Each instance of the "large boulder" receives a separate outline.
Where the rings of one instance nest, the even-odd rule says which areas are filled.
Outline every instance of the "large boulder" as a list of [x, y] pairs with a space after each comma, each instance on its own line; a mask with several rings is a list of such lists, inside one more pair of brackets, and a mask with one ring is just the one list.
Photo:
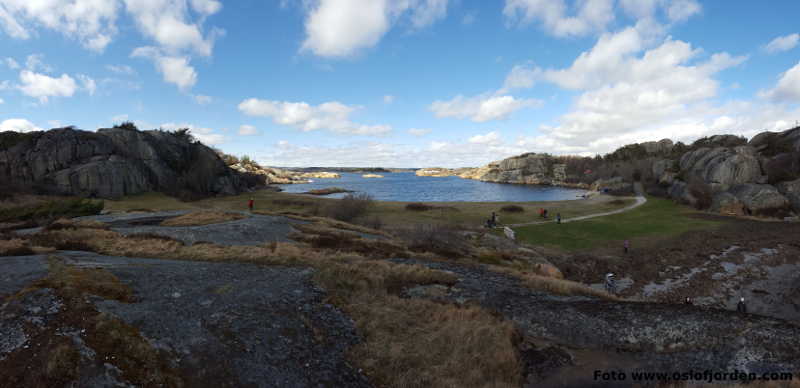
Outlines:
[[684, 182], [679, 180], [675, 180], [672, 184], [668, 190], [669, 197], [681, 203], [688, 204], [693, 206], [697, 203], [697, 199], [691, 194], [687, 184]]
[[653, 141], [640, 143], [645, 149], [648, 154], [664, 154], [669, 153], [672, 149], [674, 145], [671, 139], [663, 139], [659, 141]]
[[745, 207], [749, 214], [762, 215], [768, 215], [774, 212], [786, 211], [789, 207], [789, 202], [774, 186], [763, 184], [741, 184], [733, 187], [729, 190]]
[[722, 214], [731, 215], [743, 215], [747, 214], [744, 204], [734, 195], [728, 192], [722, 192], [715, 195], [712, 200], [710, 211]]
[[191, 138], [188, 134], [159, 131], [143, 131], [121, 128], [100, 129], [96, 132], [62, 128], [48, 131], [23, 134], [8, 132], [0, 133], [0, 184], [12, 183], [37, 187], [41, 190], [58, 194], [105, 198], [113, 198], [150, 191], [160, 191], [189, 197], [239, 193], [248, 188], [244, 178], [227, 166], [213, 150]]
[[796, 127], [782, 132], [771, 132], [769, 131], [760, 133], [753, 137], [747, 144], [759, 152], [767, 156], [773, 156], [781, 153], [795, 151], [800, 151], [800, 127]]
[[686, 153], [681, 157], [679, 164], [682, 172], [691, 177], [696, 177], [709, 184], [714, 191], [724, 191], [734, 185], [757, 182], [763, 179], [760, 162], [754, 148], [747, 146], [741, 146], [733, 148], [722, 147], [710, 148], [703, 147]]
[[657, 178], [662, 177], [664, 173], [672, 169], [672, 168], [675, 163], [673, 160], [667, 159], [660, 159], [654, 161], [652, 165], [652, 175]]
[[778, 183], [776, 186], [777, 190], [787, 198], [791, 205], [795, 213], [800, 214], [800, 178], [792, 181]]

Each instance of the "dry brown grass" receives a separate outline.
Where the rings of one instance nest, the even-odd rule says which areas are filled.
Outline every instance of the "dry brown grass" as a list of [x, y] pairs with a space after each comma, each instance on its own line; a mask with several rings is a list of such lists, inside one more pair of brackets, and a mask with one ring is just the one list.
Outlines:
[[213, 224], [238, 220], [246, 217], [245, 215], [237, 213], [232, 213], [216, 211], [203, 211], [199, 212], [194, 212], [164, 220], [160, 225], [163, 226], [172, 226], [176, 227], [181, 226], [197, 226]]
[[62, 290], [69, 293], [87, 293], [103, 297], [103, 298], [116, 300], [124, 302], [129, 302], [133, 301], [133, 292], [129, 287], [121, 283], [118, 278], [111, 273], [104, 269], [92, 268], [80, 268], [64, 264], [62, 261], [52, 256], [48, 258], [49, 270], [49, 276], [35, 283], [37, 287], [42, 288], [47, 287]]
[[396, 296], [371, 296], [362, 294], [345, 308], [348, 313], [356, 318], [357, 328], [367, 339], [352, 350], [353, 356], [377, 386], [400, 387], [518, 387], [521, 379], [520, 363], [515, 348], [515, 330], [512, 324], [494, 317], [482, 309], [474, 307], [463, 308], [420, 299], [403, 299]]
[[521, 279], [523, 285], [534, 290], [538, 290], [560, 295], [577, 295], [595, 297], [610, 300], [618, 300], [618, 298], [603, 291], [592, 288], [582, 283], [576, 282], [569, 280], [545, 276], [530, 272], [525, 272], [512, 268], [490, 265], [489, 269], [493, 271], [513, 276]]
[[29, 246], [26, 240], [24, 240], [17, 238], [6, 240], [0, 240], [0, 256], [21, 256], [34, 254], [34, 252]]
[[[220, 246], [213, 244], [186, 246], [176, 241], [145, 237], [125, 237], [108, 230], [77, 228], [44, 232], [34, 237], [38, 244], [82, 246], [87, 250], [110, 255], [188, 260], [249, 262], [263, 264], [301, 265], [315, 268], [314, 280], [327, 290], [329, 300], [347, 312], [354, 320], [364, 340], [349, 353], [352, 361], [367, 372], [377, 385], [391, 387], [517, 387], [521, 378], [520, 365], [515, 346], [515, 333], [512, 325], [477, 307], [462, 308], [452, 305], [424, 300], [404, 299], [396, 296], [402, 289], [421, 284], [454, 284], [457, 279], [452, 274], [418, 265], [408, 265], [368, 259], [357, 253], [315, 249], [305, 244], [272, 243], [261, 246]], [[139, 347], [133, 328], [113, 328], [120, 322], [111, 322], [111, 326], [97, 325], [98, 332], [112, 330], [123, 334], [120, 341], [128, 341]], [[72, 280], [85, 278], [101, 280], [104, 275], [81, 272], [73, 276], [69, 268], [52, 280], [66, 278], [63, 284], [75, 284]], [[148, 348], [143, 347], [132, 356], [144, 359], [159, 372], [158, 361]], [[108, 293], [110, 287], [97, 285], [108, 282], [85, 282], [93, 287], [82, 286], [84, 291]], [[123, 346], [113, 341], [114, 335], [97, 335], [104, 340], [98, 345], [108, 350], [112, 346]], [[171, 376], [168, 372], [160, 372], [161, 379]]]

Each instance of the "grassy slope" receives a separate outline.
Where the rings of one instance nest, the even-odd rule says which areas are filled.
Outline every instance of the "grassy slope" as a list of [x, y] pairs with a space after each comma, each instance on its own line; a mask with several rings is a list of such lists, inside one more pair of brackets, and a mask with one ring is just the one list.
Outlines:
[[722, 222], [690, 217], [697, 212], [689, 208], [676, 204], [670, 200], [650, 197], [647, 203], [633, 210], [619, 214], [563, 224], [553, 224], [535, 225], [517, 228], [517, 237], [523, 242], [535, 245], [543, 245], [556, 247], [567, 250], [575, 250], [592, 248], [608, 244], [618, 244], [621, 250], [623, 240], [644, 237], [669, 237], [679, 235], [691, 230], [711, 228], [719, 226]]
[[[441, 208], [422, 212], [405, 210], [406, 202], [390, 202], [376, 201], [369, 212], [369, 217], [379, 217], [385, 225], [403, 225], [419, 223], [449, 223], [482, 226], [493, 211], [497, 212], [502, 223], [519, 223], [538, 220], [538, 208], [545, 207], [553, 217], [558, 211], [566, 218], [618, 209], [633, 203], [633, 198], [607, 198], [606, 199], [551, 202], [435, 202], [428, 203]], [[260, 191], [240, 195], [207, 199], [195, 202], [182, 202], [161, 194], [153, 193], [127, 197], [117, 201], [106, 201], [106, 209], [112, 211], [126, 211], [134, 209], [169, 210], [194, 209], [213, 210], [247, 210], [247, 202], [249, 198], [254, 197], [256, 210], [279, 212], [292, 212], [304, 214], [311, 214], [314, 208], [335, 202], [337, 200], [304, 195]], [[521, 213], [507, 213], [499, 212], [500, 207], [510, 204], [520, 205], [526, 210]]]

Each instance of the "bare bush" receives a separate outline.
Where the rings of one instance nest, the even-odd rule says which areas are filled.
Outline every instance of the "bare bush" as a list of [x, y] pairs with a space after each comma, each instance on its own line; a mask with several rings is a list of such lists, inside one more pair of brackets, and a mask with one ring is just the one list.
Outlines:
[[501, 207], [500, 211], [502, 212], [511, 213], [519, 213], [524, 212], [524, 208], [518, 205], [507, 205], [502, 207]]
[[420, 224], [413, 227], [398, 231], [398, 235], [406, 242], [410, 250], [418, 252], [431, 252], [446, 257], [454, 258], [468, 256], [472, 252], [472, 247], [464, 236], [455, 228], [451, 226], [442, 224], [430, 224], [424, 225]]
[[348, 194], [340, 200], [327, 206], [326, 211], [328, 217], [345, 222], [349, 222], [366, 214], [374, 201], [372, 197], [366, 193], [351, 193]]
[[435, 207], [434, 206], [423, 203], [416, 202], [414, 203], [410, 203], [405, 206], [405, 209], [411, 211], [426, 211], [431, 210]]
[[696, 209], [701, 210], [707, 209], [711, 206], [713, 197], [713, 192], [710, 186], [706, 182], [699, 178], [692, 178], [687, 187], [690, 193], [696, 200], [694, 205]]

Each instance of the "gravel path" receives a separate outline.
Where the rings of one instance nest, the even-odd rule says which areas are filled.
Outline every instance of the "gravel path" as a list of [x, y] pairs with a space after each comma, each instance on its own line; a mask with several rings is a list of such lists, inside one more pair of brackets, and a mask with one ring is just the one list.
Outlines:
[[[539, 374], [539, 378], [530, 381], [531, 386], [591, 386], [595, 383], [592, 372], [601, 359], [606, 370], [683, 371], [708, 369], [718, 371], [788, 372], [800, 370], [800, 327], [782, 320], [725, 310], [701, 308], [689, 305], [606, 301], [585, 297], [559, 297], [526, 288], [513, 278], [498, 274], [481, 267], [468, 267], [455, 264], [403, 259], [394, 259], [395, 263], [420, 264], [436, 269], [451, 271], [459, 276], [460, 281], [446, 292], [446, 299], [459, 303], [475, 303], [499, 313], [516, 325], [529, 340], [548, 343], [552, 347], [533, 350], [533, 359], [544, 358], [537, 363], [529, 360], [529, 375]], [[543, 351], [554, 351], [568, 358], [564, 365], [548, 365], [553, 355], [541, 356]], [[596, 359], [585, 359], [587, 348]]]
[[[83, 252], [57, 252], [68, 264], [80, 267], [103, 268], [111, 272], [134, 291], [135, 303], [124, 303], [92, 296], [91, 300], [99, 311], [111, 314], [138, 329], [151, 345], [166, 352], [170, 361], [180, 372], [187, 387], [369, 387], [366, 379], [345, 361], [345, 351], [359, 341], [352, 321], [334, 307], [323, 302], [324, 292], [311, 283], [312, 270], [303, 268], [270, 267], [236, 263], [217, 263], [112, 257]], [[40, 257], [2, 258], [3, 269], [19, 266], [18, 274]], [[0, 309], [0, 327], [4, 333], [14, 333], [15, 322], [29, 317], [4, 314]]]
[[[646, 203], [647, 199], [643, 194], [644, 192], [640, 182], [634, 183], [634, 188], [637, 194], [634, 204], [632, 204], [623, 208], [612, 211], [605, 212], [570, 218], [564, 218], [560, 221], [563, 223], [578, 221], [588, 219], [605, 216], [626, 212], [636, 208]], [[555, 220], [548, 220], [546, 221], [538, 221], [523, 223], [503, 225], [510, 227], [518, 227], [551, 223], [555, 222]]]

